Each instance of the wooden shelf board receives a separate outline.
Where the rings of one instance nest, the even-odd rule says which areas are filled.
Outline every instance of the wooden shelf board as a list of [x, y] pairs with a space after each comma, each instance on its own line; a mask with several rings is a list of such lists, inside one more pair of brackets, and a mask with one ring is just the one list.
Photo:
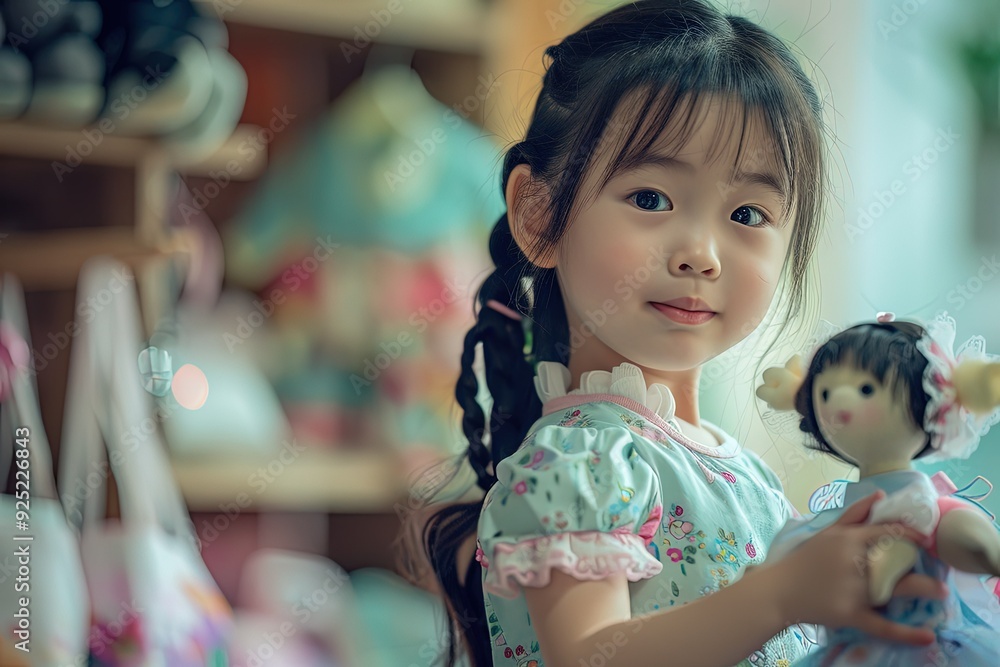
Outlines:
[[488, 25], [486, 10], [476, 7], [474, 2], [461, 2], [445, 9], [442, 2], [435, 6], [416, 0], [293, 0], [278, 3], [271, 0], [233, 0], [227, 3], [215, 0], [200, 0], [207, 13], [218, 16], [226, 22], [347, 39], [354, 48], [363, 49], [371, 42], [462, 53], [480, 54], [484, 47]]
[[[207, 158], [189, 160], [164, 158], [165, 146], [156, 138], [119, 136], [102, 133], [98, 127], [75, 129], [63, 129], [17, 121], [0, 123], [0, 155], [44, 160], [63, 164], [71, 169], [75, 164], [90, 164], [119, 167], [135, 167], [148, 158], [162, 159], [179, 171], [192, 175], [203, 175], [228, 169], [227, 165], [233, 160], [240, 166], [239, 173], [229, 173], [232, 180], [249, 180], [257, 177], [266, 166], [266, 152], [261, 145], [255, 143], [253, 152], [239, 150], [259, 132], [260, 128], [246, 124], [240, 125], [221, 148]], [[252, 159], [247, 158], [248, 153], [253, 155]]]
[[277, 458], [261, 460], [174, 459], [173, 466], [176, 480], [191, 511], [220, 512], [232, 511], [234, 504], [244, 511], [268, 510], [361, 513], [393, 512], [396, 502], [406, 504], [406, 485], [401, 462], [390, 453], [320, 449], [310, 448], [286, 465]]
[[0, 267], [17, 275], [27, 290], [64, 289], [75, 285], [81, 268], [88, 258], [99, 255], [113, 256], [134, 269], [150, 260], [169, 257], [172, 253], [185, 253], [194, 241], [189, 230], [181, 229], [173, 231], [169, 241], [155, 246], [143, 244], [137, 237], [135, 229], [128, 227], [101, 227], [91, 228], [56, 230], [41, 232], [13, 232], [0, 236]]

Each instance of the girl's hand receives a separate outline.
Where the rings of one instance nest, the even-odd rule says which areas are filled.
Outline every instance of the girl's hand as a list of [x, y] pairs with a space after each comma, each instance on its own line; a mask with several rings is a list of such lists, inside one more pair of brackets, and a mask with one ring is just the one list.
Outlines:
[[[785, 557], [768, 568], [777, 588], [779, 609], [788, 625], [800, 622], [821, 624], [831, 629], [848, 626], [857, 628], [874, 637], [924, 646], [935, 641], [931, 630], [890, 622], [873, 607], [869, 592], [869, 557], [876, 554], [881, 537], [883, 547], [892, 538], [906, 538], [920, 544], [925, 540], [920, 533], [900, 523], [864, 525], [873, 504], [885, 495], [881, 490], [849, 506], [835, 523], [820, 531]], [[946, 585], [930, 576], [911, 574], [901, 578], [894, 594], [942, 599], [947, 595]]]

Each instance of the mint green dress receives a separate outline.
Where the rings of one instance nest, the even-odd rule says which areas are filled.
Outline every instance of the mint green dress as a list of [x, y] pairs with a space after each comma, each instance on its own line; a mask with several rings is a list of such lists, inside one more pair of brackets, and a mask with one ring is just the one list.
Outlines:
[[[702, 445], [684, 437], [674, 416], [674, 400], [666, 386], [656, 383], [647, 388], [640, 369], [625, 362], [611, 371], [593, 371], [582, 375], [579, 389], [567, 393], [570, 373], [561, 363], [540, 362], [534, 383], [543, 403], [543, 416], [533, 424], [518, 451], [497, 465], [497, 482], [487, 493], [478, 526], [477, 560], [482, 564], [485, 603], [495, 667], [543, 667], [544, 663], [521, 587], [546, 585], [553, 567], [584, 581], [624, 571], [629, 583], [634, 624], [625, 629], [625, 636], [642, 628], [640, 616], [707, 596], [738, 580], [747, 565], [763, 563], [771, 539], [796, 512], [784, 496], [779, 479], [754, 452], [745, 449], [715, 425], [702, 420], [703, 427], [715, 435], [720, 445]], [[741, 667], [784, 667], [809, 652], [816, 642], [812, 626], [794, 625], [781, 632], [739, 663]], [[706, 627], [705, 642], [725, 641], [721, 628]], [[671, 662], [670, 645], [663, 645], [663, 665]]]

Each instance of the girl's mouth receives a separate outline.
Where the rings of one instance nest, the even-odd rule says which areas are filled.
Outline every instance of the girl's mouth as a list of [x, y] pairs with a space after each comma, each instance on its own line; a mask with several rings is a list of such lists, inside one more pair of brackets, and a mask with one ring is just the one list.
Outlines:
[[698, 325], [707, 322], [713, 318], [716, 313], [709, 311], [694, 311], [656, 302], [650, 302], [651, 306], [671, 320], [680, 324], [693, 325]]

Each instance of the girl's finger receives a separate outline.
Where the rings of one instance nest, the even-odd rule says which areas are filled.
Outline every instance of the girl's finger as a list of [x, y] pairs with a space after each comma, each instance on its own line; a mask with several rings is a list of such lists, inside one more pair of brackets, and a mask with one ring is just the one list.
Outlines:
[[885, 491], [879, 490], [874, 493], [857, 501], [848, 507], [836, 521], [835, 525], [862, 523], [867, 519], [871, 506], [885, 495]]
[[901, 578], [893, 591], [893, 595], [899, 597], [916, 597], [942, 600], [947, 598], [950, 590], [944, 582], [926, 575], [911, 573]]
[[883, 524], [873, 524], [866, 526], [859, 530], [860, 535], [864, 538], [870, 547], [886, 546], [886, 537], [893, 540], [906, 539], [921, 546], [927, 544], [927, 537], [912, 528], [900, 523], [885, 523]]
[[920, 646], [925, 646], [935, 641], [935, 635], [931, 630], [892, 622], [876, 612], [871, 610], [864, 610], [859, 615], [857, 621], [854, 625], [859, 629], [874, 637], [880, 638], [885, 640]]

